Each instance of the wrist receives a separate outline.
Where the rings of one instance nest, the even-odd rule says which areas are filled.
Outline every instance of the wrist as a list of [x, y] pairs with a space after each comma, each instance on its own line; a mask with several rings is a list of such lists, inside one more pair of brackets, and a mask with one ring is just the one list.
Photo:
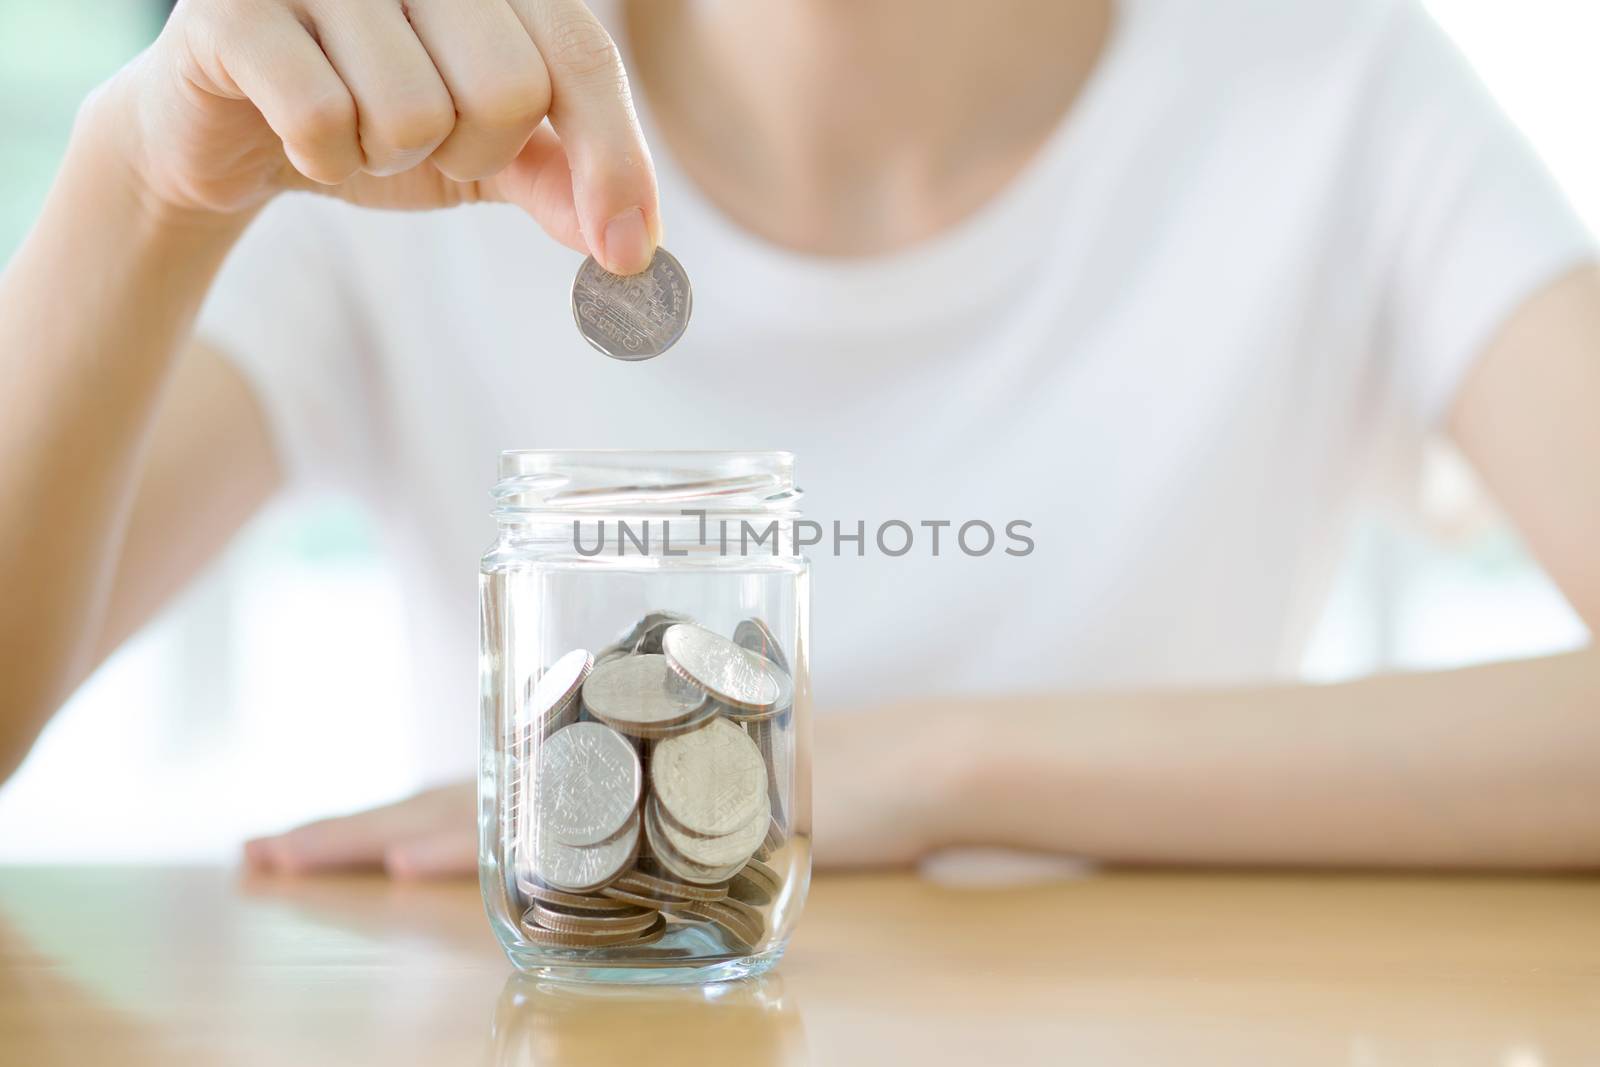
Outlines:
[[175, 239], [184, 241], [223, 242], [230, 245], [248, 225], [257, 211], [224, 212], [178, 203], [160, 192], [151, 177], [154, 170], [148, 147], [144, 142], [139, 112], [142, 71], [139, 59], [92, 92], [81, 106], [73, 126], [58, 185], [82, 209], [94, 204], [127, 222], [136, 235], [160, 241]]
[[914, 739], [903, 788], [908, 798], [908, 830], [925, 854], [974, 842], [973, 824], [983, 801], [983, 782], [989, 771], [988, 740], [983, 711], [964, 701], [926, 701], [899, 713], [905, 719], [901, 735]]

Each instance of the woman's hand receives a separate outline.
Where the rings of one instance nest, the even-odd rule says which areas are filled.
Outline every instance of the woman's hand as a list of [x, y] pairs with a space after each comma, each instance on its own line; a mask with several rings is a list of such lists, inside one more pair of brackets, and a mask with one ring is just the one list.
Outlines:
[[477, 870], [476, 786], [469, 781], [435, 788], [390, 805], [347, 816], [324, 819], [278, 835], [250, 840], [244, 847], [246, 863], [257, 870], [289, 874], [325, 873], [339, 870], [383, 868], [390, 876], [407, 880], [473, 876]]
[[[940, 830], [934, 807], [958, 789], [964, 757], [960, 747], [950, 745], [951, 730], [937, 727], [935, 719], [914, 709], [886, 709], [867, 713], [823, 716], [814, 723], [815, 860], [819, 866], [832, 868], [901, 866], [915, 863], [937, 844]], [[257, 869], [287, 873], [314, 873], [344, 869], [380, 867], [397, 878], [432, 878], [473, 875], [476, 871], [476, 793], [472, 781], [433, 789], [400, 802], [353, 815], [322, 820], [276, 836], [252, 840], [245, 847], [246, 861]]]
[[816, 866], [831, 869], [911, 866], [948, 841], [940, 806], [958, 795], [963, 785], [964, 751], [955, 741], [951, 716], [926, 711], [921, 705], [817, 716], [813, 721], [813, 855]]
[[238, 0], [182, 0], [158, 40], [92, 98], [84, 114], [128, 163], [146, 197], [160, 207], [211, 214], [247, 214], [284, 189], [316, 189], [365, 206], [428, 209], [481, 200], [513, 201], [528, 210], [552, 236], [623, 274], [645, 268], [660, 234], [654, 173], [632, 107], [625, 74], [613, 41], [580, 0]]

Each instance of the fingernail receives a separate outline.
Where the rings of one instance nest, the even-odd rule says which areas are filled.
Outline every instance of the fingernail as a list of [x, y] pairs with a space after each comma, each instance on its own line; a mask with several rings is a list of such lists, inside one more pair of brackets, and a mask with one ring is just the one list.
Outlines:
[[649, 264], [653, 250], [642, 210], [636, 207], [614, 216], [605, 227], [601, 252], [603, 264], [609, 271], [619, 274], [631, 274], [644, 270]]

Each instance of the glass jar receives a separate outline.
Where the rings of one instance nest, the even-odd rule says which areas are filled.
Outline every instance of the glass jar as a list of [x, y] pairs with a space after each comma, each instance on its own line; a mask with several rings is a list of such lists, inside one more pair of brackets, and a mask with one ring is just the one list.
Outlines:
[[794, 542], [798, 499], [790, 453], [515, 451], [501, 454], [495, 498], [499, 535], [481, 567], [480, 876], [486, 908], [496, 935], [514, 965], [528, 973], [575, 980], [645, 982], [711, 981], [762, 973], [779, 960], [803, 904], [810, 873], [808, 567]]

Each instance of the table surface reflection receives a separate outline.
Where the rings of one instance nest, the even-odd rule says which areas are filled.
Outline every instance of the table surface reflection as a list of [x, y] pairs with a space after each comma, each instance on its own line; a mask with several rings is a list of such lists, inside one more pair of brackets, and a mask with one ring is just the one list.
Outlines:
[[14, 868], [0, 870], [0, 1063], [457, 1064], [701, 1064], [878, 1063], [1490, 1064], [1511, 1067], [1600, 1062], [1600, 879], [1099, 872], [1009, 885], [954, 885], [905, 875], [820, 877], [787, 960], [767, 978], [718, 986], [643, 990], [553, 985], [515, 976], [491, 940], [474, 885], [395, 885], [376, 878], [262, 879], [210, 869]]

